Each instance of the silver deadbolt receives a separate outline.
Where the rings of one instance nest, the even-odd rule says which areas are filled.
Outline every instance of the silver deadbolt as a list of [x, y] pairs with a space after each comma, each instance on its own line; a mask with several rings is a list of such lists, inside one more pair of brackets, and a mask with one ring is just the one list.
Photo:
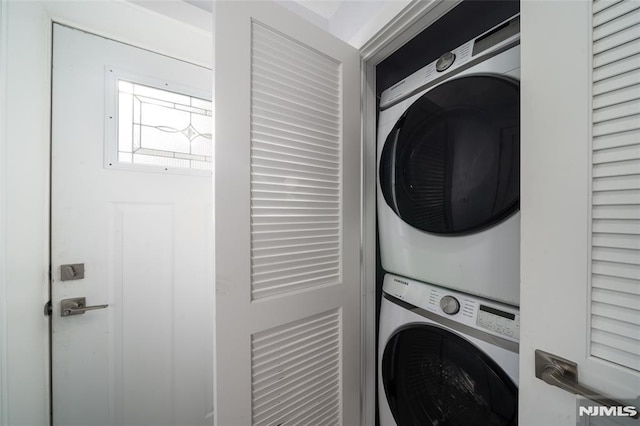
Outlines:
[[79, 297], [77, 298], [73, 298], [61, 300], [61, 316], [64, 317], [74, 315], [79, 315], [83, 314], [87, 311], [107, 308], [108, 304], [99, 305], [91, 306], [86, 306], [86, 297]]
[[78, 264], [66, 264], [60, 266], [60, 277], [61, 281], [66, 281], [73, 280], [84, 279], [85, 267], [83, 262]]

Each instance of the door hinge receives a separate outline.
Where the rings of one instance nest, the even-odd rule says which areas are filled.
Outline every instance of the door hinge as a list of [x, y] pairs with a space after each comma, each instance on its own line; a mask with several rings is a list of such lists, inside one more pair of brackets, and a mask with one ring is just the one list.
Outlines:
[[45, 303], [44, 308], [44, 315], [47, 316], [51, 316], [52, 312], [52, 305], [51, 301], [49, 301]]

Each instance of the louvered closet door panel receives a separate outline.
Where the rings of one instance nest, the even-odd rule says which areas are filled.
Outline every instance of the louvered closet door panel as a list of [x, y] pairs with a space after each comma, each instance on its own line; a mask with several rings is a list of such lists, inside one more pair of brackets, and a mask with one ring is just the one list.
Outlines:
[[252, 335], [252, 379], [253, 425], [328, 425], [340, 423], [340, 401], [339, 397], [341, 380], [340, 351], [341, 315], [337, 309], [313, 317], [287, 324], [277, 328]]
[[591, 355], [640, 371], [640, 1], [606, 2], [594, 2], [593, 13], [593, 116], [592, 228]]
[[339, 63], [274, 31], [254, 22], [252, 26], [251, 187], [251, 240], [252, 298], [256, 300], [318, 286], [339, 283], [341, 274], [340, 254], [341, 206], [341, 112], [339, 98], [341, 83], [341, 68]]
[[222, 426], [277, 425], [360, 425], [360, 302], [361, 298], [360, 257], [360, 159], [360, 57], [357, 50], [270, 1], [216, 1], [216, 90], [215, 94], [216, 128], [216, 422]]

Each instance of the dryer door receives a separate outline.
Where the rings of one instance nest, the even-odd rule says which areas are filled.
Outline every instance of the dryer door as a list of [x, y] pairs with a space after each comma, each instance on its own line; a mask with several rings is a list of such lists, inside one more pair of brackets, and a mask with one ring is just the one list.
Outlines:
[[475, 75], [454, 79], [433, 88], [411, 105], [397, 123], [386, 140], [380, 162], [380, 184], [387, 204], [407, 223], [426, 232], [450, 235], [473, 233], [498, 223], [518, 210], [520, 178], [520, 99], [518, 82], [506, 77], [495, 75]]
[[517, 424], [518, 391], [516, 385], [496, 363], [477, 347], [452, 332], [430, 325], [415, 325], [400, 331], [391, 338], [384, 351], [382, 363], [382, 378], [387, 399], [397, 425], [497, 426]]

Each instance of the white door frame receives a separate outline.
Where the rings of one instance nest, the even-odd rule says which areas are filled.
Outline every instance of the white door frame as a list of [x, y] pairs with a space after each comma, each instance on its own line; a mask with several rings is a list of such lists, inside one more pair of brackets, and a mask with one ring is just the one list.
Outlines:
[[[0, 242], [0, 424], [8, 424], [8, 374], [6, 353], [7, 343], [7, 325], [6, 314], [7, 304], [6, 261], [6, 239], [2, 238]], [[0, 102], [0, 235], [6, 236], [6, 167], [6, 151], [5, 147], [6, 136], [7, 110], [8, 106], [7, 102]], [[7, 87], [8, 29], [8, 3], [3, 0], [0, 4], [0, 99], [7, 99]]]
[[184, 2], [174, 2], [164, 13], [178, 18], [173, 18], [127, 1], [73, 2], [40, 1], [39, 2], [1, 1], [0, 6], [0, 207], [0, 356], [0, 424], [48, 425], [50, 408], [49, 321], [43, 314], [44, 303], [49, 299], [49, 191], [51, 38], [52, 24], [56, 22], [210, 68], [212, 64], [212, 32], [204, 30], [201, 24], [191, 20], [198, 9]]

